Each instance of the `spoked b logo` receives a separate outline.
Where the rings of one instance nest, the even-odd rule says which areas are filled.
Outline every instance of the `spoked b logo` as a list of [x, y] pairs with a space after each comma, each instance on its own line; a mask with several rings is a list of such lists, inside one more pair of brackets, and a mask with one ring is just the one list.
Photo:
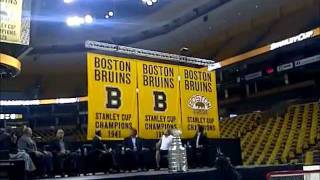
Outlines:
[[154, 111], [166, 111], [167, 107], [166, 98], [166, 94], [163, 92], [159, 91], [155, 91], [153, 92], [154, 100]]
[[118, 109], [121, 105], [121, 90], [120, 92], [119, 88], [111, 87], [106, 87], [106, 93], [107, 99], [106, 104], [106, 108], [114, 109]]

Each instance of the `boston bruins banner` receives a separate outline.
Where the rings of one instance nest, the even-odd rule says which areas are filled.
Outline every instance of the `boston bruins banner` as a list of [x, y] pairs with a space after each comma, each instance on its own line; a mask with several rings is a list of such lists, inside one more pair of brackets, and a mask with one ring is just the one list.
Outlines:
[[30, 20], [31, 12], [30, 14], [31, 4], [31, 0], [0, 0], [0, 42], [12, 43], [25, 45], [29, 45], [30, 33]]
[[155, 139], [161, 137], [164, 131], [169, 128], [180, 128], [180, 112], [179, 103], [180, 105], [178, 76], [179, 71], [178, 66], [139, 61], [137, 64], [138, 78], [138, 87], [139, 91], [138, 95], [139, 99], [139, 133], [140, 137], [148, 139]]
[[194, 136], [198, 125], [203, 125], [207, 134], [209, 138], [219, 138], [219, 129], [218, 114], [217, 99], [216, 84], [215, 73], [202, 70], [194, 68], [184, 67], [179, 67], [180, 74], [181, 78], [180, 84], [181, 88], [181, 100], [182, 122], [182, 129], [184, 138], [190, 138]]
[[100, 55], [91, 53], [88, 53], [87, 61], [88, 79], [88, 128], [87, 137], [89, 140], [93, 138], [96, 129], [100, 129], [102, 134], [102, 138], [114, 140], [121, 139], [129, 135], [129, 129], [133, 127], [137, 128], [137, 102], [136, 89], [137, 85], [136, 76], [136, 62], [129, 59], [117, 57]]
[[132, 127], [137, 128], [139, 132], [139, 136], [146, 139], [156, 139], [160, 138], [166, 129], [176, 128], [181, 129], [184, 138], [190, 138], [194, 136], [198, 125], [203, 125], [209, 138], [215, 138], [219, 137], [218, 111], [217, 106], [215, 73], [200, 69], [149, 62], [126, 58], [117, 57], [88, 53], [87, 61], [88, 81], [88, 128], [87, 137], [89, 140], [93, 138], [96, 129], [101, 129], [103, 139], [114, 140], [122, 139], [128, 135], [128, 129]]

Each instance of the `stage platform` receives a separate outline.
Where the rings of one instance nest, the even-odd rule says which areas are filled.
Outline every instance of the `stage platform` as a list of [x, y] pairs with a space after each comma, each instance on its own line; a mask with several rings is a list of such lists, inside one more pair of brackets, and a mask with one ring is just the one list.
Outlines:
[[[84, 176], [65, 178], [58, 178], [64, 180], [102, 180], [115, 179], [120, 180], [124, 179], [129, 180], [214, 180], [221, 180], [217, 178], [217, 172], [215, 168], [198, 168], [196, 169], [190, 169], [186, 172], [182, 173], [170, 173], [167, 169], [163, 169], [160, 171], [156, 171], [152, 170], [144, 172], [119, 173], [115, 174], [101, 174]], [[261, 166], [237, 166], [237, 170], [241, 175], [243, 180], [265, 180], [267, 173], [274, 171], [295, 170], [302, 170], [304, 165], [300, 164], [292, 165], [277, 165], [267, 166], [269, 165]]]
[[[170, 172], [169, 173], [167, 169], [161, 169], [160, 171], [156, 171], [152, 170], [141, 172], [137, 172], [109, 174], [100, 174], [83, 176], [59, 178], [59, 180], [98, 180], [119, 179], [134, 180], [138, 179], [147, 180], [153, 179], [151, 180], [157, 180], [164, 179], [162, 180], [173, 179], [188, 179], [201, 178], [201, 180], [211, 173], [216, 169], [212, 168], [203, 168], [201, 169], [190, 169], [189, 171], [180, 173], [174, 173]], [[41, 179], [44, 180], [53, 180], [49, 178], [50, 179]], [[208, 179], [211, 179], [210, 176], [208, 176]]]

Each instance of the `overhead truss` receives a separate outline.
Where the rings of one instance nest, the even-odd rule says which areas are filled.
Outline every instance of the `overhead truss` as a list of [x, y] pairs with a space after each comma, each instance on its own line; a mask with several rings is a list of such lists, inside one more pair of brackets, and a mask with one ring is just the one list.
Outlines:
[[183, 63], [202, 66], [209, 66], [214, 64], [214, 61], [212, 60], [198, 58], [190, 57], [179, 55], [166, 53], [155, 51], [136, 48], [107, 43], [95, 41], [87, 40], [85, 43], [85, 47], [91, 49], [113, 52], [129, 55], [139, 56], [140, 57], [144, 57], [161, 60], [177, 63]]

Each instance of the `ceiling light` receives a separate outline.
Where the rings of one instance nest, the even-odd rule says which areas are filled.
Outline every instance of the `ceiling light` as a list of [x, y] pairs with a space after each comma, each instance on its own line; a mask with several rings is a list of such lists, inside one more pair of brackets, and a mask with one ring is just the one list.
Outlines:
[[75, 0], [63, 0], [65, 1], [63, 2], [68, 4], [73, 2]]
[[114, 12], [113, 11], [109, 11], [108, 14], [110, 17], [114, 16]]
[[90, 15], [86, 15], [84, 18], [84, 22], [88, 24], [91, 24], [93, 21], [93, 17]]
[[152, 6], [153, 4], [153, 2], [149, 0], [150, 1], [148, 1], [145, 3], [149, 6]]
[[105, 17], [106, 19], [110, 18], [114, 16], [114, 12], [112, 11], [110, 11], [106, 13]]
[[148, 6], [152, 6], [153, 4], [158, 2], [158, 0], [142, 0], [142, 2]]
[[78, 17], [79, 16], [75, 16], [71, 17], [68, 17], [66, 21], [66, 24], [69, 26], [80, 26], [80, 25], [85, 23], [85, 22], [84, 18]]

